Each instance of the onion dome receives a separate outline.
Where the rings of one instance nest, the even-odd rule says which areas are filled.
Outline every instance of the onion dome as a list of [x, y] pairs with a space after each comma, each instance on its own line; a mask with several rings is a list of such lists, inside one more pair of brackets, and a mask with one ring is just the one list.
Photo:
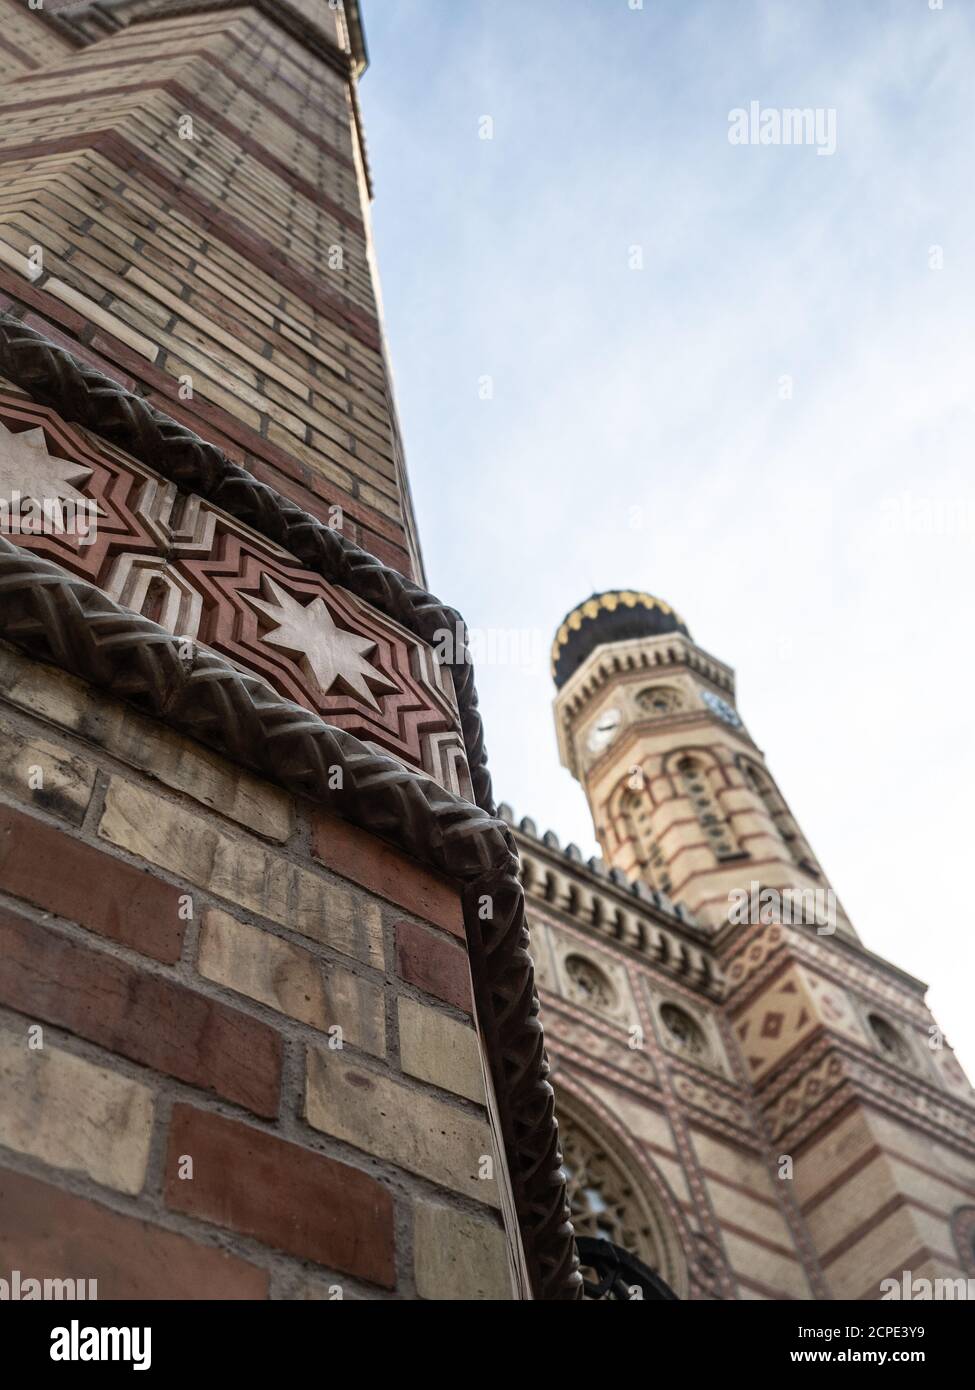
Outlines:
[[558, 630], [551, 653], [552, 673], [557, 689], [561, 689], [597, 646], [607, 643], [613, 643], [677, 633], [690, 637], [688, 629], [677, 613], [665, 602], [649, 594], [635, 591], [609, 591], [593, 595], [568, 613]]

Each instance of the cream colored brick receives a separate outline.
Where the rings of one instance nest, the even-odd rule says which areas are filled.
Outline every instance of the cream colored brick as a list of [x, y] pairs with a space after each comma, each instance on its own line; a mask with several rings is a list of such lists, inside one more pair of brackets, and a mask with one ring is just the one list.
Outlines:
[[757, 1155], [749, 1155], [736, 1146], [724, 1143], [701, 1130], [691, 1129], [691, 1137], [701, 1166], [718, 1173], [729, 1182], [733, 1182], [754, 1192], [759, 1196], [775, 1200], [776, 1195], [764, 1159]]
[[648, 1104], [639, 1102], [621, 1094], [618, 1089], [607, 1084], [600, 1084], [593, 1087], [608, 1106], [610, 1110], [633, 1136], [673, 1152], [676, 1158], [676, 1145], [666, 1114]]
[[119, 702], [100, 695], [75, 677], [44, 667], [15, 652], [3, 650], [0, 690], [14, 704], [78, 734], [134, 767], [248, 827], [268, 839], [284, 841], [291, 835], [293, 800], [287, 793], [157, 722], [127, 708]]
[[95, 767], [67, 749], [45, 739], [26, 736], [5, 721], [0, 721], [0, 789], [20, 801], [46, 810], [75, 824], [81, 824], [91, 797], [95, 781]]
[[301, 868], [252, 840], [232, 837], [201, 816], [159, 798], [155, 794], [119, 778], [111, 778], [98, 834], [124, 849], [227, 900], [305, 934], [344, 953], [382, 967], [383, 949], [381, 921], [374, 903], [353, 901], [349, 890], [332, 885], [320, 874]]
[[766, 1248], [726, 1229], [722, 1233], [729, 1261], [736, 1272], [757, 1282], [798, 1299], [807, 1299], [811, 1297], [810, 1287], [803, 1268], [796, 1258]]
[[341, 1053], [310, 1048], [307, 1061], [306, 1116], [309, 1124], [366, 1152], [391, 1161], [438, 1184], [495, 1206], [499, 1204], [496, 1179], [478, 1177], [485, 1157], [490, 1157], [492, 1174], [495, 1163], [493, 1142], [487, 1124], [390, 1078], [362, 1068], [346, 1060]]
[[161, 781], [269, 839], [283, 842], [290, 836], [292, 825], [292, 799], [286, 792], [237, 767], [229, 761], [141, 716], [120, 707], [102, 744], [121, 759], [150, 773]]
[[4, 240], [0, 239], [0, 262], [4, 263], [28, 280], [32, 278], [30, 266], [26, 257], [18, 251], [13, 248]]
[[897, 1194], [896, 1183], [889, 1164], [884, 1155], [878, 1155], [861, 1169], [852, 1173], [834, 1190], [807, 1213], [806, 1221], [810, 1234], [820, 1251], [824, 1253], [857, 1230]]
[[269, 933], [263, 929], [240, 922], [228, 914], [213, 908], [206, 913], [202, 929], [198, 968], [203, 976], [323, 1031], [339, 1025], [344, 1041], [382, 1058], [385, 1054], [384, 994], [382, 988]]
[[[384, 965], [381, 911], [378, 902], [364, 894], [355, 894], [348, 888], [332, 883], [319, 873], [299, 871], [296, 880], [292, 919], [287, 925], [323, 944], [333, 944], [340, 949], [381, 969]], [[341, 939], [349, 942], [347, 948], [338, 944]]]
[[401, 1065], [404, 1072], [478, 1103], [485, 1104], [483, 1076], [476, 1032], [470, 1027], [411, 999], [399, 998], [398, 1013]]
[[99, 1183], [132, 1195], [142, 1190], [148, 1161], [153, 1111], [152, 1093], [147, 1087], [51, 1046], [29, 1049], [26, 1034], [0, 1034], [0, 1143], [60, 1169], [82, 1172]]
[[916, 1250], [926, 1244], [937, 1250], [944, 1242], [944, 1225], [927, 1221], [923, 1213], [903, 1207], [892, 1212], [842, 1253], [829, 1261], [825, 1271], [833, 1296], [838, 1299], [858, 1299], [875, 1288], [878, 1278], [910, 1268], [910, 1260]]
[[707, 1178], [707, 1184], [712, 1204], [718, 1220], [734, 1224], [748, 1232], [787, 1247], [793, 1246], [793, 1236], [783, 1216], [776, 1208], [750, 1198], [736, 1188], [731, 1188], [719, 1181]]
[[98, 706], [91, 688], [77, 678], [34, 662], [17, 651], [4, 645], [0, 667], [0, 689], [8, 700], [19, 707], [57, 724], [68, 730], [77, 731]]
[[438, 1204], [417, 1202], [414, 1215], [414, 1262], [417, 1290], [422, 1298], [433, 1300], [497, 1301], [512, 1300], [513, 1294], [506, 1239], [502, 1230], [481, 1220]]
[[156, 360], [160, 348], [148, 338], [132, 329], [118, 318], [69, 285], [55, 278], [49, 278], [44, 285], [44, 290], [79, 312], [86, 320], [96, 323], [151, 362]]

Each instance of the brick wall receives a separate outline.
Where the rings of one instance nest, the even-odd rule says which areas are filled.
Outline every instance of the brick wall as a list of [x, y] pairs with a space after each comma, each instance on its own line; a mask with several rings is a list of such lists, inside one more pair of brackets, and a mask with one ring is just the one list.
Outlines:
[[0, 651], [0, 1146], [0, 1267], [36, 1276], [96, 1278], [101, 1298], [238, 1298], [513, 1297], [508, 1242], [499, 1212], [504, 1175], [488, 1119], [458, 895], [452, 887], [394, 851], [83, 685], [3, 647]]
[[369, 202], [347, 65], [330, 63], [253, 7], [152, 18], [73, 51], [18, 0], [0, 0], [5, 8], [15, 3], [46, 59], [0, 86], [2, 189], [0, 196], [0, 287], [13, 302], [93, 352], [110, 374], [122, 374], [153, 401], [391, 566], [417, 577], [420, 569], [370, 261]]
[[60, 35], [41, 23], [36, 10], [31, 10], [26, 0], [0, 0], [0, 82], [5, 82], [12, 78], [37, 69], [65, 54], [73, 52], [73, 45]]

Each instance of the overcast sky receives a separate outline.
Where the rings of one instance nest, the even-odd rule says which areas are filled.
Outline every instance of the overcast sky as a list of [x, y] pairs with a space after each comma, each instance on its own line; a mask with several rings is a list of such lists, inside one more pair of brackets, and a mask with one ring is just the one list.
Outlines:
[[[673, 603], [703, 647], [737, 669], [739, 708], [866, 945], [931, 984], [929, 1002], [970, 1075], [975, 1075], [972, 920], [972, 560], [975, 526], [972, 472], [975, 288], [975, 10], [967, 0], [856, 0], [643, 0], [463, 0], [364, 0], [372, 64], [361, 89], [376, 187], [376, 235], [397, 391], [430, 588], [487, 636], [476, 670], [497, 796], [591, 854], [596, 848], [584, 795], [557, 760], [547, 651], [564, 613], [596, 589], [643, 588]], [[729, 112], [811, 107], [822, 112], [818, 144], [731, 144]]]

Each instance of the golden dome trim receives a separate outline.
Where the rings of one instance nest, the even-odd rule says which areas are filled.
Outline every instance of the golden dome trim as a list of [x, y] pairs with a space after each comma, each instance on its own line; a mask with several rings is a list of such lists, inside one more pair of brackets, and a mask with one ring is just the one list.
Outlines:
[[683, 626], [683, 620], [670, 605], [648, 593], [627, 590], [613, 591], [587, 599], [569, 613], [557, 631], [551, 651], [552, 672], [554, 676], [560, 650], [568, 641], [571, 632], [579, 632], [584, 618], [596, 619], [601, 611], [612, 613], [621, 605], [630, 608], [640, 606], [650, 609], [656, 608], [666, 614], [671, 615]]

